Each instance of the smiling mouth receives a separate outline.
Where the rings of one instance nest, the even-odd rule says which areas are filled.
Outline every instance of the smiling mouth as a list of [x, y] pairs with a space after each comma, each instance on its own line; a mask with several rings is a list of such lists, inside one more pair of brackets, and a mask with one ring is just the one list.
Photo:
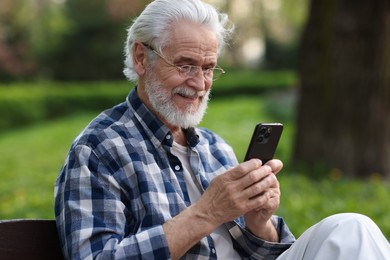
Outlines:
[[194, 100], [198, 98], [200, 98], [203, 96], [195, 95], [187, 95], [180, 93], [178, 93], [176, 94], [183, 98], [188, 99]]
[[176, 94], [183, 98], [188, 99], [194, 100], [199, 98], [203, 98], [205, 94], [205, 91], [202, 91], [196, 92], [190, 89], [186, 88], [182, 88], [174, 91], [174, 94]]

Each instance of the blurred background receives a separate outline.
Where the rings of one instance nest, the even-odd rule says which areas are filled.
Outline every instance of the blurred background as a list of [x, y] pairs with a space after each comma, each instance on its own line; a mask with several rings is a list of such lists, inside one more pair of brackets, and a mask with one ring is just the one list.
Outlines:
[[[214, 83], [212, 99], [209, 109], [201, 125], [219, 133], [235, 149], [238, 159], [242, 161], [254, 127], [259, 122], [282, 122], [285, 127], [276, 156], [284, 161], [285, 169], [280, 175], [282, 201], [278, 214], [283, 216], [297, 237], [307, 228], [328, 215], [346, 211], [363, 213], [371, 217], [390, 239], [389, 209], [390, 193], [390, 5], [388, 0], [362, 1], [330, 0], [207, 0], [227, 14], [236, 26], [235, 35], [218, 62], [228, 72]], [[123, 77], [123, 52], [126, 30], [133, 20], [150, 1], [135, 0], [0, 0], [0, 150], [0, 219], [19, 218], [54, 218], [53, 201], [54, 182], [73, 139], [99, 112], [123, 101], [133, 85]]]
[[[73, 80], [112, 80], [123, 79], [122, 73], [123, 45], [126, 35], [126, 28], [130, 25], [132, 20], [145, 6], [150, 1], [134, 0], [87, 0], [82, 2], [74, 0], [3, 0], [0, 5], [1, 24], [0, 31], [1, 41], [0, 50], [1, 72], [1, 80], [30, 79]], [[222, 63], [231, 67], [248, 68], [289, 69], [296, 68], [298, 42], [307, 14], [307, 0], [288, 1], [276, 0], [246, 0], [224, 1], [210, 0], [216, 7], [230, 14], [231, 20], [237, 25], [237, 32], [231, 47], [223, 57]]]

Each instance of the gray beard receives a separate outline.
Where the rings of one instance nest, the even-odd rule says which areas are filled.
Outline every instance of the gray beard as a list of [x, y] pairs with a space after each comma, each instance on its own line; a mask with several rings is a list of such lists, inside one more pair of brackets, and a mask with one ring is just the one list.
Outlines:
[[184, 111], [180, 111], [175, 105], [172, 100], [174, 94], [181, 93], [189, 95], [193, 95], [195, 94], [194, 90], [189, 87], [178, 87], [173, 89], [172, 93], [165, 90], [157, 79], [154, 77], [148, 79], [146, 83], [145, 90], [151, 105], [154, 110], [158, 113], [170, 124], [181, 128], [186, 129], [190, 127], [194, 127], [200, 123], [207, 109], [209, 98], [210, 90], [204, 93], [201, 101], [198, 106], [190, 105], [186, 107]]

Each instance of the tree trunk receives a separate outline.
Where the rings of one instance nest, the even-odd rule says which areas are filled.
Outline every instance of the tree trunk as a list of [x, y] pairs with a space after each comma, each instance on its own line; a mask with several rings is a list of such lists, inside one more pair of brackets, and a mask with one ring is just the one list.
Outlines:
[[320, 165], [327, 169], [335, 169], [347, 176], [366, 177], [376, 174], [389, 178], [390, 174], [390, 0], [354, 0], [311, 0], [309, 19], [302, 39], [299, 71], [301, 80], [301, 88], [298, 112], [297, 132], [294, 153], [294, 161], [299, 165], [303, 164], [314, 170]]

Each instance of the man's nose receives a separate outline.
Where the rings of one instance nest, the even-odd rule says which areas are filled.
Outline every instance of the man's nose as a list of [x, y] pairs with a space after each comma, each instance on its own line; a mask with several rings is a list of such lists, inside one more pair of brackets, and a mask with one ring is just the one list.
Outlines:
[[196, 90], [201, 91], [205, 90], [208, 87], [206, 86], [210, 86], [211, 81], [206, 78], [204, 74], [203, 70], [199, 69], [189, 80], [189, 84], [191, 84], [191, 87], [195, 88]]

